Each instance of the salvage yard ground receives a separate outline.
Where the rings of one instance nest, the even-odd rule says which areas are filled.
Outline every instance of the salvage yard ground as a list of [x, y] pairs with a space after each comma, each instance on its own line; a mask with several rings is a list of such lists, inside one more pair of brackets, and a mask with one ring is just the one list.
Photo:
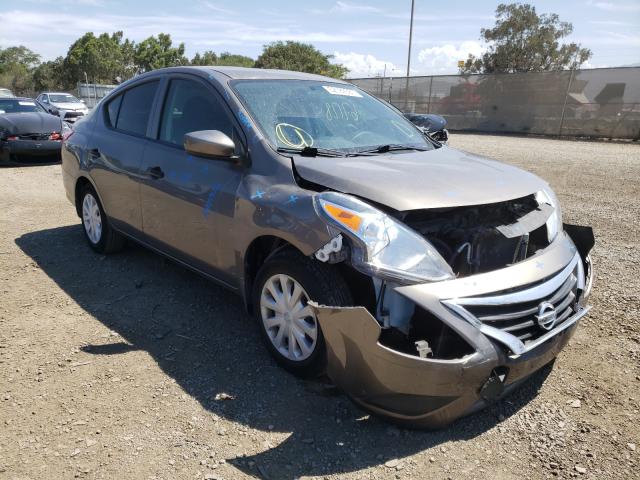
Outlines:
[[276, 366], [260, 342], [258, 331], [244, 312], [240, 299], [194, 274], [139, 247], [131, 246], [122, 254], [106, 257], [94, 254], [85, 243], [79, 221], [64, 195], [59, 166], [0, 169], [0, 479], [48, 478], [232, 479], [239, 478], [291, 479], [302, 477], [365, 479], [465, 478], [530, 479], [557, 478], [640, 479], [640, 145], [452, 134], [451, 145], [524, 167], [549, 181], [563, 204], [565, 222], [592, 225], [596, 233], [594, 308], [551, 371], [543, 371], [517, 393], [490, 408], [436, 432], [405, 431], [366, 414], [338, 392], [321, 383], [300, 381]]

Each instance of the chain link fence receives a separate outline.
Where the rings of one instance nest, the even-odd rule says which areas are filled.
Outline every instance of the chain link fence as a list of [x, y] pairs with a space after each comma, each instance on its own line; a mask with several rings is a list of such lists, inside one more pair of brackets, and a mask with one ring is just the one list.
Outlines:
[[366, 91], [391, 103], [404, 112], [419, 113], [434, 113], [446, 117], [450, 130], [580, 136], [633, 139], [640, 139], [640, 67], [613, 68], [508, 74], [466, 75], [353, 79], [348, 80]]

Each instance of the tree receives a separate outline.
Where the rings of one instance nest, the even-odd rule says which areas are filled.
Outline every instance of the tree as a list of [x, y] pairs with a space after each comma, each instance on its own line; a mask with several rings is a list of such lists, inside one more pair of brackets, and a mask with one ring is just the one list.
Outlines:
[[256, 62], [252, 58], [237, 54], [232, 54], [228, 52], [221, 53], [217, 62], [217, 65], [224, 66], [230, 66], [247, 67], [249, 68], [254, 67]]
[[237, 54], [232, 54], [228, 52], [224, 52], [219, 55], [212, 51], [205, 51], [202, 55], [197, 52], [191, 61], [191, 65], [206, 66], [216, 66], [214, 65], [225, 66], [254, 67], [255, 62], [252, 58]]
[[336, 78], [342, 78], [349, 70], [342, 65], [329, 63], [333, 56], [324, 54], [311, 45], [292, 41], [279, 41], [264, 46], [263, 52], [256, 61], [255, 66], [259, 68], [268, 68], [292, 70], [329, 76]]
[[155, 36], [151, 36], [144, 40], [136, 46], [134, 58], [137, 66], [143, 72], [166, 67], [190, 64], [188, 60], [184, 55], [185, 48], [184, 43], [180, 43], [177, 47], [173, 46], [170, 34], [159, 33], [157, 39]]
[[216, 53], [212, 51], [206, 51], [201, 55], [197, 52], [191, 61], [191, 65], [200, 66], [216, 65], [217, 61], [218, 61], [218, 57]]
[[464, 66], [460, 68], [460, 73], [506, 73], [561, 70], [571, 67], [577, 67], [589, 59], [593, 52], [574, 43], [560, 45], [560, 40], [573, 32], [573, 25], [568, 22], [561, 22], [557, 14], [537, 14], [535, 7], [528, 4], [500, 4], [496, 10], [496, 19], [494, 27], [489, 29], [481, 28], [481, 38], [489, 44], [489, 50], [480, 58], [470, 55]]
[[63, 63], [63, 76], [58, 80], [63, 84], [69, 87], [73, 86], [79, 81], [85, 81], [85, 75], [89, 81], [99, 83], [113, 83], [117, 77], [128, 78], [136, 72], [133, 63], [133, 43], [128, 40], [123, 41], [123, 33], [119, 31], [110, 35], [106, 33], [96, 36], [91, 32], [86, 33], [72, 44], [68, 51]]
[[4, 49], [0, 48], [0, 85], [11, 89], [16, 93], [33, 91], [33, 83], [32, 72], [40, 62], [40, 56], [24, 46], [15, 46]]
[[35, 91], [41, 91], [62, 90], [66, 89], [64, 70], [64, 57], [57, 57], [56, 60], [44, 62], [34, 69], [33, 74], [33, 82]]

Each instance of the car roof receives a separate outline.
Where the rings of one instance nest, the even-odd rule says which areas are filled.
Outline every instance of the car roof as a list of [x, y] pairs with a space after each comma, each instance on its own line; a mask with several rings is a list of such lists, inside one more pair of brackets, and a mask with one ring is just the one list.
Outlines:
[[184, 66], [182, 67], [171, 67], [155, 70], [142, 75], [143, 76], [166, 73], [192, 71], [198, 71], [203, 74], [208, 75], [212, 73], [219, 77], [221, 76], [233, 79], [276, 79], [299, 80], [310, 80], [348, 84], [345, 81], [325, 76], [301, 72], [284, 70], [223, 66]]
[[46, 92], [41, 92], [41, 96], [43, 94], [56, 94], [69, 95], [73, 95], [67, 92], [62, 92], [48, 91], [44, 91]]

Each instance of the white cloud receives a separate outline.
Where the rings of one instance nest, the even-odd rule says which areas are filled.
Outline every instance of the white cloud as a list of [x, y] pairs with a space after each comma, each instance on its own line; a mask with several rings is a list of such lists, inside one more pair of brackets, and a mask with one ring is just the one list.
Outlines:
[[421, 73], [434, 74], [456, 73], [458, 69], [457, 64], [459, 60], [466, 60], [470, 54], [478, 57], [487, 49], [479, 43], [474, 41], [465, 41], [457, 46], [453, 44], [447, 44], [421, 49], [418, 55], [419, 66], [417, 68]]
[[636, 12], [640, 11], [640, 3], [623, 3], [617, 2], [617, 3], [602, 1], [588, 1], [587, 4], [601, 10], [613, 12]]
[[385, 72], [386, 65], [386, 76], [391, 76], [396, 68], [394, 64], [387, 61], [381, 60], [370, 54], [361, 54], [353, 52], [346, 53], [334, 52], [334, 61], [343, 65], [349, 69], [348, 77], [353, 78], [361, 77], [382, 76]]
[[204, 0], [202, 0], [200, 3], [207, 9], [214, 12], [223, 14], [232, 15], [237, 14], [234, 11], [220, 7], [212, 2]]
[[349, 3], [341, 1], [337, 1], [331, 8], [327, 9], [314, 9], [310, 11], [315, 14], [334, 13], [380, 13], [384, 11], [379, 8], [367, 5]]

